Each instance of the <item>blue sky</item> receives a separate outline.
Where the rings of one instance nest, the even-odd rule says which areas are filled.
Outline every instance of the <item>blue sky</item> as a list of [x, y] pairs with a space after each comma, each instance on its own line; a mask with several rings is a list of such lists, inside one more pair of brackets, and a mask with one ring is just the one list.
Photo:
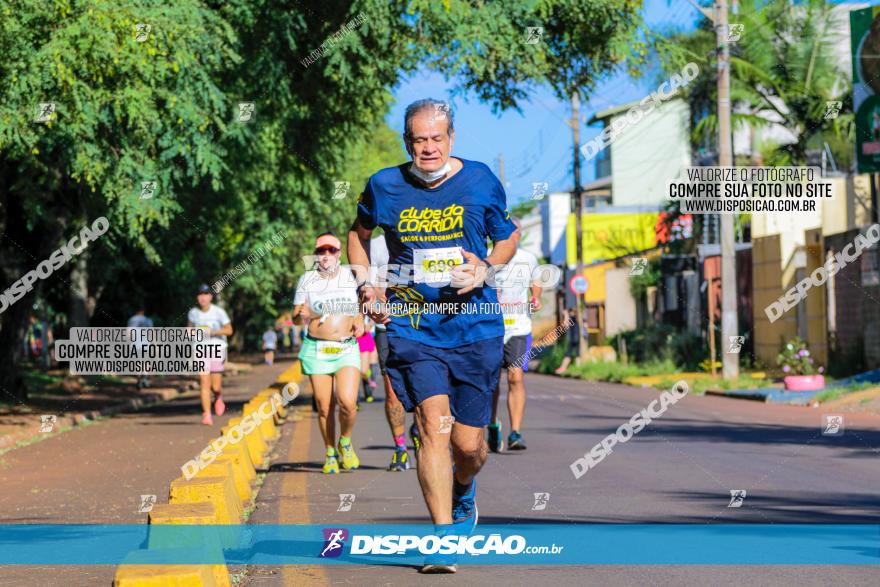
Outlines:
[[[548, 89], [543, 89], [533, 96], [528, 103], [521, 104], [522, 114], [511, 110], [495, 116], [488, 105], [470, 95], [452, 101], [456, 118], [456, 142], [453, 151], [455, 155], [484, 162], [497, 171], [497, 160], [500, 153], [504, 153], [508, 202], [514, 204], [530, 197], [533, 182], [548, 182], [551, 191], [570, 191], [572, 186], [572, 132], [565, 122], [571, 115], [569, 102], [558, 101]], [[600, 127], [589, 127], [583, 122], [599, 111], [638, 99], [650, 91], [654, 80], [650, 74], [637, 81], [622, 73], [603, 81], [587, 102], [581, 104], [581, 145], [598, 133]], [[406, 105], [415, 100], [426, 97], [450, 100], [453, 84], [438, 74], [413, 75], [392, 92], [396, 100], [388, 116], [388, 124], [399, 133], [403, 128], [403, 113]], [[663, 30], [669, 27], [691, 29], [697, 21], [698, 11], [685, 0], [645, 0], [645, 20], [652, 30]], [[595, 176], [594, 164], [583, 164], [582, 158], [582, 184], [591, 181]]]
[[[572, 131], [565, 121], [571, 116], [569, 103], [557, 100], [546, 88], [535, 94], [529, 102], [521, 104], [522, 112], [508, 111], [496, 117], [487, 106], [471, 95], [452, 101], [456, 117], [456, 142], [453, 153], [464, 158], [482, 161], [498, 172], [497, 161], [499, 153], [504, 153], [508, 202], [514, 204], [531, 197], [532, 182], [548, 182], [551, 191], [570, 191], [572, 187]], [[588, 127], [584, 122], [597, 112], [639, 99], [654, 89], [657, 77], [650, 73], [635, 81], [623, 72], [600, 82], [587, 103], [581, 103], [581, 145], [601, 131], [599, 126]], [[396, 101], [388, 116], [390, 127], [402, 132], [404, 109], [409, 102], [426, 97], [450, 99], [453, 85], [438, 74], [414, 75], [392, 91]], [[645, 0], [643, 12], [648, 27], [655, 32], [663, 32], [673, 28], [689, 30], [695, 27], [700, 13], [685, 0]], [[582, 157], [582, 184], [593, 180], [595, 176], [594, 161], [585, 164]]]

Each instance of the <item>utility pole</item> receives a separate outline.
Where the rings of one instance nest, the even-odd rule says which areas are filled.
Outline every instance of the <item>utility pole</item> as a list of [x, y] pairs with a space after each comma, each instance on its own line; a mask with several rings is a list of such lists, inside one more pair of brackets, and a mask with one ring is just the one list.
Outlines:
[[[583, 197], [580, 178], [579, 95], [575, 88], [571, 95], [572, 117], [569, 123], [573, 132], [573, 170], [574, 188], [572, 196], [572, 206], [575, 218], [575, 247], [577, 275], [583, 275], [582, 226], [581, 218], [583, 207]], [[584, 307], [582, 295], [576, 295], [576, 312], [577, 328], [581, 329], [583, 325]], [[586, 336], [580, 336], [579, 358], [583, 360], [587, 355], [588, 341]]]
[[[718, 164], [722, 167], [733, 166], [734, 162], [732, 149], [729, 50], [728, 37], [729, 33], [727, 0], [717, 0], [715, 7], [716, 18], [714, 23], [716, 31], [718, 82], [717, 80], [719, 133], [718, 142]], [[722, 303], [721, 329], [722, 333], [722, 350], [732, 337], [738, 335], [735, 244], [734, 233], [734, 217], [730, 214], [720, 214]], [[736, 379], [739, 374], [739, 354], [724, 352], [722, 356], [722, 372], [724, 379]]]
[[503, 153], [500, 152], [498, 162], [499, 160], [499, 178], [502, 185], [506, 190], [505, 180], [505, 176], [504, 159]]
[[[693, 0], [687, 0], [714, 24], [716, 32], [717, 80], [717, 103], [719, 134], [718, 139], [718, 167], [733, 166], [730, 87], [728, 5], [727, 0], [716, 0], [713, 12], [699, 5]], [[733, 216], [729, 214], [719, 214], [720, 226], [721, 261], [722, 311], [721, 315], [722, 347], [734, 336], [738, 336], [735, 245]], [[722, 372], [724, 379], [736, 379], [739, 374], [739, 354], [723, 352], [722, 357]], [[738, 13], [738, 1], [734, 0], [734, 14]]]

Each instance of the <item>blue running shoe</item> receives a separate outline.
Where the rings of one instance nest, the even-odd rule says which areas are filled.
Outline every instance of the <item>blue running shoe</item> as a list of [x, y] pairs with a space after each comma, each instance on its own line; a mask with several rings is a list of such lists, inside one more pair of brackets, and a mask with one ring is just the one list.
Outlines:
[[526, 450], [527, 447], [525, 443], [524, 439], [521, 434], [517, 431], [513, 431], [509, 436], [507, 441], [508, 449], [512, 451], [522, 450]]
[[[436, 553], [427, 556], [423, 565], [418, 571], [423, 574], [442, 574], [455, 573], [457, 570], [457, 554], [442, 554]], [[457, 533], [454, 525], [439, 525], [435, 526], [435, 535], [441, 538], [448, 535]]]
[[456, 535], [470, 535], [473, 531], [477, 524], [478, 518], [478, 510], [475, 502], [476, 486], [476, 481], [474, 478], [468, 491], [463, 496], [457, 496], [453, 491], [453, 506], [452, 510], [453, 524], [453, 530]]
[[449, 574], [457, 572], [457, 564], [449, 564], [441, 562], [426, 562], [432, 559], [426, 559], [425, 563], [419, 570], [420, 573], [425, 574]]

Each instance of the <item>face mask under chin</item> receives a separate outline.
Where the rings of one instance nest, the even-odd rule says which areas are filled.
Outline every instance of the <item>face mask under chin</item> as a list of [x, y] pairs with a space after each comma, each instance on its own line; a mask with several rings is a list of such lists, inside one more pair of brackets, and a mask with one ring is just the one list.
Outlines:
[[451, 166], [448, 161], [441, 167], [441, 168], [435, 171], [426, 171], [421, 169], [416, 166], [415, 162], [412, 163], [409, 169], [410, 173], [420, 180], [425, 183], [432, 183], [442, 178], [451, 171]]

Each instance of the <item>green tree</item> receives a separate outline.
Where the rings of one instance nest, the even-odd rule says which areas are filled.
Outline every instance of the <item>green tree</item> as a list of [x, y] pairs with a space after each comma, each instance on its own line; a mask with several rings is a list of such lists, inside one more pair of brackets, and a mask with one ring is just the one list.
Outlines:
[[[516, 108], [534, 86], [544, 83], [565, 99], [575, 90], [587, 94], [602, 75], [644, 52], [638, 1], [514, 0], [507, 2], [360, 0], [347, 4], [308, 0], [291, 5], [264, 0], [150, 2], [145, 0], [11, 0], [0, 8], [0, 226], [0, 269], [5, 289], [84, 225], [104, 215], [112, 227], [98, 242], [0, 315], [0, 387], [20, 397], [14, 378], [25, 317], [35, 300], [68, 298], [70, 324], [122, 324], [141, 296], [161, 325], [182, 325], [196, 283], [219, 280], [275, 234], [288, 234], [283, 243], [235, 279], [222, 293], [237, 326], [245, 332], [286, 304], [297, 273], [297, 260], [310, 249], [312, 236], [328, 227], [342, 231], [352, 219], [354, 196], [372, 170], [399, 162], [383, 124], [391, 99], [389, 91], [405, 76], [424, 66], [440, 72], [497, 109]], [[45, 124], [34, 122], [40, 103], [55, 102], [55, 119]], [[351, 181], [352, 197], [333, 200], [334, 181]], [[238, 119], [239, 103], [253, 103], [255, 112], [247, 124]], [[155, 181], [158, 189], [152, 198], [140, 198], [143, 181]], [[527, 43], [529, 25], [544, 29], [537, 44]], [[309, 55], [320, 48], [324, 52], [312, 62]]]
[[[838, 100], [851, 104], [851, 86], [848, 75], [835, 52], [844, 39], [842, 28], [849, 24], [834, 13], [835, 4], [825, 0], [806, 0], [798, 2], [783, 0], [747, 0], [740, 3], [740, 13], [730, 20], [744, 25], [741, 38], [731, 45], [731, 92], [734, 128], [765, 128], [775, 121], [793, 134], [795, 141], [789, 144], [764, 146], [765, 164], [786, 165], [805, 164], [807, 149], [820, 148], [827, 140], [839, 165], [846, 168], [852, 160], [853, 115], [844, 111], [836, 118], [825, 118], [828, 101]], [[667, 74], [676, 71], [689, 61], [696, 61], [702, 72], [685, 90], [693, 118], [693, 140], [698, 147], [717, 143], [717, 72], [715, 64], [715, 33], [709, 20], [702, 18], [695, 31], [673, 34], [665, 39], [657, 39], [656, 46]]]

